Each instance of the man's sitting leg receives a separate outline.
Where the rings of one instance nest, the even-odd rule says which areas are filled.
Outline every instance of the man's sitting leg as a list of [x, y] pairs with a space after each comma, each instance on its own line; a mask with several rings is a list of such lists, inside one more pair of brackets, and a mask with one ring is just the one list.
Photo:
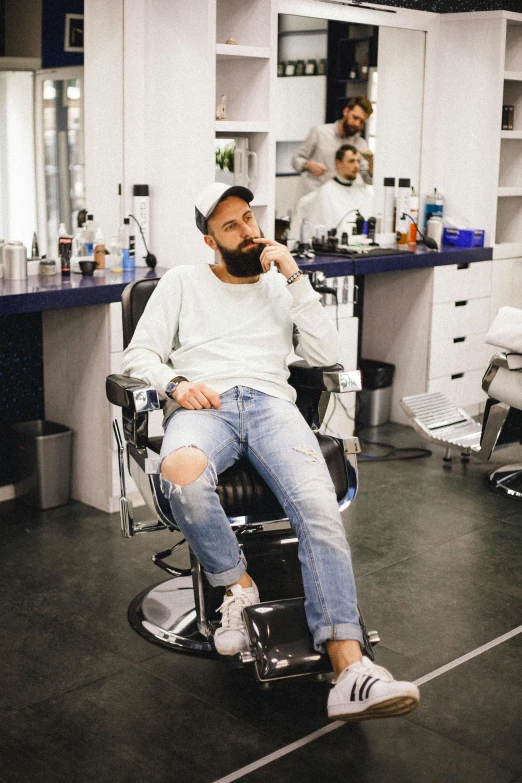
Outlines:
[[[169, 453], [162, 461], [161, 474], [170, 484], [167, 493], [176, 519], [182, 531], [206, 571], [206, 562], [210, 569], [218, 568], [234, 576], [247, 567], [241, 563], [241, 568], [227, 568], [225, 560], [231, 557], [235, 563], [238, 558], [236, 539], [222, 510], [215, 492], [215, 481], [210, 481], [206, 474], [208, 467], [208, 458], [202, 450], [192, 446], [186, 446]], [[236, 580], [224, 585], [226, 589], [224, 600], [219, 610], [222, 615], [222, 621], [214, 636], [215, 649], [222, 655], [233, 655], [249, 649], [249, 640], [242, 614], [245, 606], [259, 603], [259, 594], [256, 586], [246, 571]], [[207, 527], [207, 535], [199, 535], [199, 528], [204, 533], [204, 519], [217, 521], [219, 527], [224, 517], [224, 541], [228, 541], [230, 545], [225, 544], [219, 560], [210, 563], [207, 556], [207, 541], [211, 544], [214, 526], [210, 523]], [[216, 584], [216, 575], [206, 572], [211, 584]], [[214, 495], [208, 507], [204, 501], [210, 491]]]

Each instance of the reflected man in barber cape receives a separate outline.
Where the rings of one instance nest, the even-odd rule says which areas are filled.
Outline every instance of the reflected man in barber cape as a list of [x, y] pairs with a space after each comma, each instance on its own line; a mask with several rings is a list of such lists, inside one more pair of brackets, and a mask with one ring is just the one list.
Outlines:
[[334, 160], [337, 149], [344, 143], [352, 144], [361, 154], [361, 177], [368, 184], [372, 184], [374, 159], [366, 141], [360, 135], [373, 111], [371, 102], [364, 95], [349, 99], [344, 109], [342, 118], [335, 122], [313, 127], [299, 147], [296, 154], [292, 159], [292, 166], [300, 174], [297, 198], [299, 198], [324, 184], [336, 174]]

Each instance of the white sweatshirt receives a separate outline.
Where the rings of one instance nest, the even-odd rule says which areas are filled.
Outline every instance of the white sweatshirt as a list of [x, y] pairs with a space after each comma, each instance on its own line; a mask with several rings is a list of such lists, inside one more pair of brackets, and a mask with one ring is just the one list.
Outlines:
[[[273, 396], [295, 401], [295, 391], [288, 383], [288, 363], [292, 350], [312, 365], [332, 365], [338, 361], [338, 337], [336, 329], [320, 303], [320, 296], [312, 288], [306, 275], [288, 286], [283, 275], [274, 270], [260, 276], [258, 282], [249, 284], [231, 284], [220, 281], [207, 264], [176, 266], [164, 274], [150, 298], [129, 345], [122, 355], [122, 373], [145, 381], [156, 388], [161, 398], [165, 398], [164, 388], [173, 377], [182, 375], [192, 382], [203, 382], [220, 394], [237, 385], [244, 385]], [[178, 405], [168, 398], [164, 411], [166, 419]]]

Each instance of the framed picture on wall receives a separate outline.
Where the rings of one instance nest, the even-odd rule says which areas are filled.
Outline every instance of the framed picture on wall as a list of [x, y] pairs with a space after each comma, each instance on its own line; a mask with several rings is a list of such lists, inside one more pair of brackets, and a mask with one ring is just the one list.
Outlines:
[[69, 52], [82, 53], [84, 50], [84, 15], [69, 13], [65, 15], [65, 26], [64, 49], [65, 52]]

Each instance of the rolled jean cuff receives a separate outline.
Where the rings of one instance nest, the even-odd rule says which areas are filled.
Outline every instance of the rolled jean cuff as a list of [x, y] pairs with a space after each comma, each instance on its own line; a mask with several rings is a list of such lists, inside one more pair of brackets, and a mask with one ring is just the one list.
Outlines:
[[337, 625], [320, 627], [314, 634], [314, 648], [319, 652], [325, 652], [325, 642], [332, 641], [353, 640], [359, 642], [362, 647], [363, 643], [363, 637], [360, 625], [348, 624], [339, 624]]
[[238, 581], [246, 573], [247, 567], [247, 563], [243, 553], [240, 553], [240, 558], [238, 564], [233, 568], [223, 572], [217, 573], [210, 573], [205, 570], [205, 575], [210, 585], [214, 587], [231, 585]]

